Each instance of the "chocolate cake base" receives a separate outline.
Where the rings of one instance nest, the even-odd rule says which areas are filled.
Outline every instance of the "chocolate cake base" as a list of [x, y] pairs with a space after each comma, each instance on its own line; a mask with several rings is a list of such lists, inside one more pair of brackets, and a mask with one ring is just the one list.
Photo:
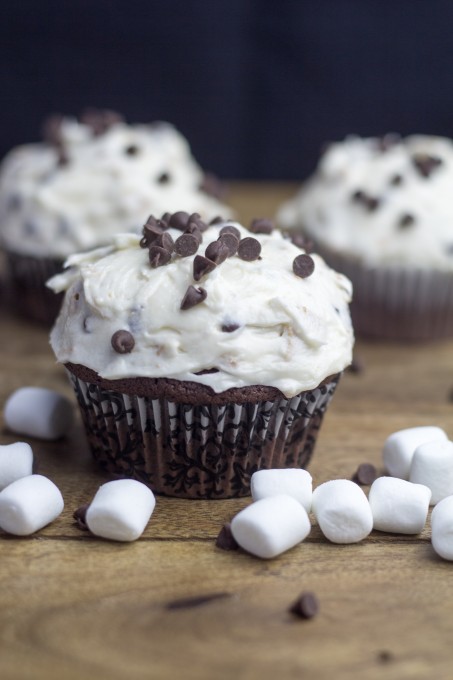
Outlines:
[[310, 460], [324, 413], [331, 399], [339, 379], [339, 375], [328, 378], [316, 389], [303, 392], [292, 398], [286, 398], [275, 388], [263, 386], [236, 388], [217, 394], [208, 387], [196, 383], [162, 379], [136, 378], [108, 381], [83, 366], [67, 364], [67, 369], [75, 390], [92, 454], [105, 471], [116, 476], [135, 478], [149, 485], [154, 492], [184, 498], [231, 498], [250, 494], [250, 478], [255, 471], [264, 468], [306, 467]]

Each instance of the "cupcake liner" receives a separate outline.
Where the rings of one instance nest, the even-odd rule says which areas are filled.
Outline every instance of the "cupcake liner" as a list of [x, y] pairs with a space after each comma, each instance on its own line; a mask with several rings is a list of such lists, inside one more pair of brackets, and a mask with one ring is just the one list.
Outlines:
[[8, 290], [8, 297], [9, 305], [13, 311], [28, 319], [48, 325], [52, 324], [58, 314], [64, 294], [56, 294], [45, 286], [46, 281], [56, 274], [61, 272], [63, 268], [63, 261], [58, 259], [30, 256], [6, 250], [6, 283]]
[[229, 498], [250, 494], [250, 477], [257, 470], [263, 468], [306, 467], [311, 457], [322, 418], [337, 385], [339, 376], [331, 378], [317, 388], [288, 399], [242, 403], [196, 405], [170, 401], [164, 398], [138, 397], [103, 388], [99, 385], [85, 381], [68, 371], [76, 394], [93, 456], [106, 471], [117, 476], [133, 477], [149, 485], [155, 492], [182, 498]]

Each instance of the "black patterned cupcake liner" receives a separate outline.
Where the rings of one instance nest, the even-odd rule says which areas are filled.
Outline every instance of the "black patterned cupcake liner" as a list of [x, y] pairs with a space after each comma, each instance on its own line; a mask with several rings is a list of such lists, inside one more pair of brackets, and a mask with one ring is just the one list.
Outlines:
[[264, 468], [306, 467], [310, 460], [324, 413], [332, 397], [340, 375], [331, 378], [314, 390], [303, 392], [292, 398], [259, 402], [202, 405], [174, 402], [164, 398], [140, 397], [113, 391], [85, 381], [68, 370], [76, 394], [92, 454], [104, 470], [116, 476], [135, 478], [149, 485], [154, 492], [182, 498], [219, 499], [250, 495], [250, 478], [255, 471]]
[[23, 317], [49, 326], [53, 323], [59, 312], [64, 294], [56, 294], [45, 286], [46, 281], [53, 276], [61, 272], [63, 268], [63, 260], [25, 255], [6, 250], [5, 255], [5, 283], [7, 290], [7, 303], [13, 312]]

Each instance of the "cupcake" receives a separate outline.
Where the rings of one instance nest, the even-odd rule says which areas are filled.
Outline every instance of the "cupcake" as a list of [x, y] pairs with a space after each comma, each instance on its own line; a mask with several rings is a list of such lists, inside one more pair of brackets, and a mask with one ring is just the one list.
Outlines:
[[141, 237], [131, 233], [115, 236], [110, 246], [68, 258], [65, 271], [48, 282], [55, 292], [66, 291], [64, 302], [51, 334], [51, 344], [59, 362], [65, 365], [75, 390], [93, 455], [110, 474], [138, 478], [160, 494], [190, 498], [223, 498], [248, 495], [251, 474], [261, 468], [307, 466], [324, 413], [343, 369], [351, 362], [353, 335], [348, 308], [351, 292], [349, 280], [329, 268], [318, 255], [308, 255], [263, 220], [254, 221], [251, 232], [236, 222], [217, 222], [208, 226], [199, 217], [179, 211], [160, 220], [149, 218]]
[[355, 332], [364, 336], [394, 340], [428, 340], [453, 336], [453, 204], [450, 197], [453, 184], [453, 142], [448, 139], [430, 136], [413, 136], [403, 139], [395, 135], [388, 135], [381, 139], [346, 138], [344, 142], [332, 144], [325, 152], [314, 175], [303, 187], [297, 196], [282, 206], [278, 214], [278, 221], [283, 228], [300, 230], [316, 247], [329, 264], [347, 275], [353, 283], [354, 291], [351, 313]]
[[52, 116], [44, 125], [44, 142], [17, 147], [7, 155], [0, 169], [0, 242], [6, 254], [12, 304], [30, 318], [47, 322], [55, 319], [61, 300], [45, 289], [45, 281], [60, 270], [67, 255], [105, 244], [113, 232], [140, 231], [145, 216], [153, 211], [164, 212], [176, 203], [189, 213], [197, 212], [205, 218], [211, 218], [220, 213], [227, 217], [232, 213], [207, 191], [218, 188], [203, 172], [192, 157], [187, 141], [170, 124], [162, 123], [127, 125], [118, 114], [111, 112], [90, 111], [79, 120]]

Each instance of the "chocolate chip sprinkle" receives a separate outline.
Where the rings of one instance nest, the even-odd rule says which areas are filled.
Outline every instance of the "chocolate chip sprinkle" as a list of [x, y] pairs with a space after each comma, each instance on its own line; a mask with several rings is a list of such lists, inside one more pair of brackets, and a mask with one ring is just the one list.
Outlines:
[[302, 593], [290, 607], [289, 611], [299, 617], [305, 619], [310, 619], [316, 616], [319, 610], [319, 605], [318, 600], [314, 593], [307, 591]]
[[226, 189], [225, 185], [221, 182], [217, 176], [212, 173], [208, 172], [204, 176], [199, 186], [200, 190], [215, 198], [220, 199], [224, 198], [226, 193]]
[[168, 184], [170, 181], [170, 174], [167, 172], [163, 172], [158, 176], [157, 181], [160, 184]]
[[239, 328], [240, 328], [240, 325], [235, 323], [226, 323], [221, 326], [221, 331], [226, 333], [230, 333], [233, 332]]
[[229, 255], [230, 257], [236, 254], [239, 244], [239, 239], [233, 233], [229, 232], [224, 232], [220, 235], [218, 240], [225, 244], [229, 251]]
[[170, 227], [183, 231], [186, 229], [189, 219], [189, 214], [184, 211], [179, 211], [172, 214], [169, 219], [168, 223]]
[[429, 178], [434, 171], [441, 166], [443, 162], [441, 158], [427, 154], [421, 153], [413, 154], [412, 161], [416, 169], [421, 176], [425, 178]]
[[401, 229], [405, 229], [414, 225], [415, 223], [415, 218], [412, 214], [408, 213], [404, 213], [399, 219], [398, 223], [398, 227]]
[[111, 340], [111, 344], [113, 348], [117, 353], [122, 354], [126, 354], [132, 352], [135, 345], [135, 341], [133, 335], [129, 331], [125, 330], [118, 330], [112, 335]]
[[210, 243], [207, 247], [205, 252], [205, 256], [216, 264], [220, 264], [226, 260], [230, 255], [230, 250], [227, 244], [219, 240]]
[[377, 477], [377, 471], [374, 465], [367, 463], [361, 463], [358, 467], [351, 479], [356, 483], [361, 486], [366, 486], [370, 485], [374, 482]]
[[197, 288], [191, 285], [187, 289], [187, 290], [181, 302], [180, 309], [183, 310], [187, 310], [199, 304], [205, 300], [207, 296], [206, 290], [201, 287]]
[[167, 212], [163, 214], [161, 218], [161, 221], [166, 224], [166, 225], [168, 229], [169, 222], [171, 218], [171, 213]]
[[315, 266], [314, 260], [310, 255], [306, 254], [299, 254], [293, 261], [293, 271], [296, 276], [303, 278], [307, 278], [313, 273]]
[[231, 529], [231, 523], [226, 523], [222, 528], [219, 533], [217, 537], [215, 545], [220, 549], [229, 551], [232, 550], [236, 550], [239, 548], [238, 544], [234, 538]]
[[289, 237], [292, 243], [297, 247], [304, 250], [308, 253], [312, 252], [314, 248], [314, 244], [313, 241], [305, 236], [300, 232], [290, 232]]
[[251, 223], [249, 227], [249, 231], [253, 233], [260, 234], [271, 234], [274, 228], [274, 223], [270, 219], [264, 218], [255, 218]]
[[220, 224], [225, 222], [225, 220], [224, 218], [220, 216], [216, 216], [210, 220], [209, 225], [213, 225]]
[[223, 226], [220, 231], [219, 233], [219, 237], [227, 233], [232, 234], [239, 240], [241, 239], [241, 234], [238, 228], [231, 224], [226, 224], [228, 225]]
[[164, 248], [160, 246], [155, 245], [151, 245], [149, 249], [149, 261], [152, 268], [156, 268], [160, 266], [166, 265], [171, 259], [171, 252]]
[[353, 201], [362, 205], [370, 212], [373, 212], [379, 207], [380, 201], [378, 198], [370, 196], [361, 190], [356, 190], [351, 197]]
[[111, 126], [124, 121], [123, 116], [117, 112], [110, 110], [103, 110], [92, 108], [88, 108], [80, 115], [80, 122], [86, 126], [90, 127], [94, 136], [98, 136], [108, 131]]
[[242, 260], [249, 261], [253, 261], [258, 259], [260, 255], [261, 251], [261, 246], [260, 242], [256, 239], [252, 237], [246, 237], [239, 242], [238, 250], [237, 254]]
[[193, 266], [193, 277], [195, 281], [199, 281], [203, 276], [211, 272], [216, 268], [216, 264], [211, 260], [201, 255], [196, 255], [194, 259]]
[[403, 177], [402, 175], [397, 173], [392, 176], [390, 180], [390, 184], [393, 186], [400, 186], [403, 182]]
[[156, 237], [152, 243], [153, 246], [158, 246], [165, 249], [171, 253], [175, 248], [175, 244], [171, 235], [167, 232], [163, 232], [156, 235]]
[[126, 155], [130, 156], [134, 156], [138, 155], [140, 150], [138, 146], [135, 144], [129, 144], [124, 150]]
[[199, 241], [197, 237], [193, 234], [189, 233], [185, 233], [178, 237], [175, 242], [174, 245], [175, 252], [182, 257], [186, 257], [194, 254], [197, 252], [199, 245]]
[[76, 509], [73, 513], [73, 517], [76, 522], [78, 529], [85, 531], [90, 531], [86, 522], [86, 514], [90, 504], [85, 504]]

